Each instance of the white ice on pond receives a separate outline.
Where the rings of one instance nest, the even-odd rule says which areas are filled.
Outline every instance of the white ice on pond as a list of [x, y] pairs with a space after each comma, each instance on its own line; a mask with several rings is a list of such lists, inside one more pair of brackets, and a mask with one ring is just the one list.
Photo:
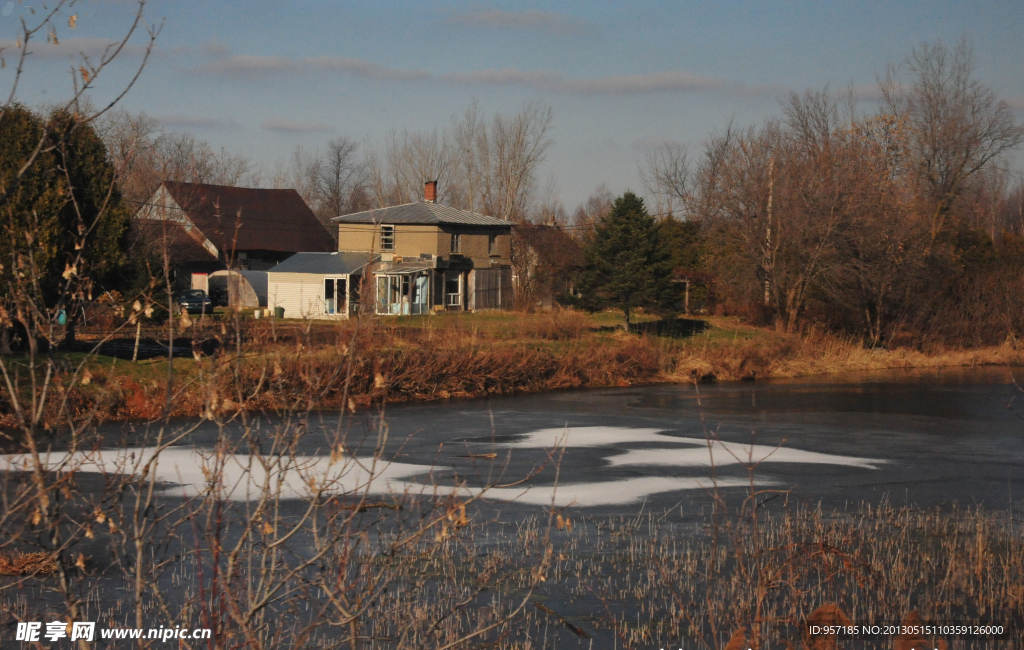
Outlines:
[[836, 465], [874, 469], [886, 460], [820, 453], [780, 446], [737, 443], [711, 439], [665, 435], [662, 429], [595, 426], [587, 427], [542, 429], [524, 434], [518, 440], [500, 443], [500, 446], [514, 448], [589, 448], [640, 443], [677, 444], [686, 447], [675, 447], [632, 449], [608, 459], [611, 466], [646, 465], [692, 467], [697, 466], [723, 466], [736, 464], [753, 465], [764, 463], [791, 463]]
[[[749, 486], [748, 478], [720, 477], [715, 484], [707, 477], [641, 476], [600, 481], [563, 482], [556, 486], [527, 485], [485, 489], [427, 484], [421, 480], [432, 472], [446, 474], [453, 468], [383, 461], [370, 457], [358, 458], [343, 454], [312, 456], [241, 454], [218, 454], [217, 450], [176, 447], [164, 448], [157, 459], [155, 447], [53, 453], [40, 456], [45, 470], [142, 476], [148, 463], [147, 475], [160, 483], [162, 495], [188, 497], [206, 494], [212, 487], [216, 495], [235, 501], [253, 500], [266, 493], [282, 499], [304, 499], [317, 492], [330, 495], [445, 493], [453, 490], [459, 494], [534, 505], [583, 506], [621, 505], [636, 502], [654, 494], [676, 491]], [[611, 447], [605, 467], [642, 466], [675, 467], [702, 467], [772, 463], [820, 464], [875, 469], [883, 460], [820, 453], [785, 447], [712, 441], [702, 439], [667, 435], [654, 428], [581, 427], [540, 429], [521, 435], [517, 440], [495, 444], [511, 449]], [[29, 471], [32, 462], [28, 454], [0, 455], [0, 471]], [[646, 449], [622, 449], [634, 443], [656, 443], [670, 446]], [[772, 482], [770, 478], [758, 477], [759, 486]]]
[[[433, 467], [346, 456], [303, 456], [240, 454], [217, 454], [215, 450], [173, 447], [163, 449], [155, 460], [157, 447], [143, 447], [68, 453], [50, 453], [41, 455], [41, 464], [49, 471], [98, 473], [141, 476], [147, 463], [152, 462], [148, 475], [164, 486], [160, 493], [167, 496], [191, 497], [203, 494], [212, 486], [222, 491], [220, 495], [234, 501], [255, 500], [267, 488], [280, 499], [305, 499], [319, 490], [326, 494], [382, 494], [402, 491], [411, 484], [400, 480], [429, 473]], [[0, 455], [0, 470], [29, 471], [32, 459], [28, 454]]]

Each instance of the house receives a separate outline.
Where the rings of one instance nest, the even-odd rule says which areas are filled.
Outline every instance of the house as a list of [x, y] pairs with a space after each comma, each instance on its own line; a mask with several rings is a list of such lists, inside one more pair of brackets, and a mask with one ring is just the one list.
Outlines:
[[282, 308], [284, 317], [292, 318], [333, 320], [347, 318], [358, 310], [361, 278], [372, 258], [369, 254], [358, 252], [310, 252], [296, 254], [267, 272], [267, 305], [273, 309]]
[[515, 239], [518, 256], [516, 267], [516, 288], [531, 306], [546, 310], [569, 304], [575, 289], [574, 284], [575, 277], [585, 264], [583, 252], [578, 242], [557, 225], [542, 225], [526, 223], [517, 225]]
[[[289, 189], [253, 189], [205, 184], [164, 181], [135, 215], [134, 223], [143, 240], [168, 246], [175, 284], [179, 288], [192, 287], [193, 274], [200, 276], [225, 269], [265, 271], [298, 252], [331, 252], [336, 249], [332, 238], [296, 191]], [[208, 278], [196, 277], [197, 288], [204, 288]]]
[[332, 219], [338, 226], [338, 250], [344, 252], [356, 252], [375, 256], [372, 273], [376, 313], [383, 315], [413, 315], [445, 311], [474, 311], [486, 309], [510, 309], [512, 304], [511, 237], [512, 226], [510, 222], [436, 203], [436, 181], [425, 183], [424, 201], [345, 215]]

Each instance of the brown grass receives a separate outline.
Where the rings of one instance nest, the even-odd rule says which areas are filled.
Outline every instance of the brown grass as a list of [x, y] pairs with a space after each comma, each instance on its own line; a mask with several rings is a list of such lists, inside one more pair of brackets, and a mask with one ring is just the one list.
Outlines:
[[[633, 334], [614, 327], [619, 321], [566, 310], [544, 314], [465, 315], [364, 322], [357, 331], [355, 323], [321, 323], [241, 321], [241, 356], [235, 339], [221, 323], [208, 319], [192, 327], [191, 334], [212, 356], [175, 360], [177, 394], [170, 415], [185, 416], [226, 409], [284, 409], [296, 407], [296, 395], [303, 396], [304, 408], [342, 409], [389, 401], [431, 400], [577, 388], [798, 377], [858, 371], [1021, 363], [1022, 352], [1013, 340], [994, 347], [922, 351], [917, 349], [869, 350], [853, 339], [817, 332], [789, 335], [741, 324], [734, 319], [711, 319], [711, 329], [686, 339]], [[89, 386], [76, 384], [66, 388], [70, 412], [77, 416], [91, 413], [100, 420], [146, 420], [162, 416], [166, 394], [166, 362], [129, 363], [122, 360], [117, 364], [97, 362]], [[354, 359], [347, 399], [343, 391], [350, 344], [359, 352]], [[11, 418], [0, 413], [0, 427]], [[210, 403], [211, 388], [219, 397]]]
[[56, 572], [57, 566], [48, 553], [0, 553], [0, 575], [12, 576], [47, 575]]

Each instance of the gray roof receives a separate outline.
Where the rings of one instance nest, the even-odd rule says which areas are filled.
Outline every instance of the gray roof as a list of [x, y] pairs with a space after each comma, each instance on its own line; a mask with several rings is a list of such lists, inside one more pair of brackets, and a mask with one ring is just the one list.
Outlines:
[[446, 224], [500, 227], [511, 228], [511, 222], [492, 217], [431, 202], [418, 202], [334, 217], [332, 221], [340, 223], [422, 224]]
[[267, 271], [271, 273], [290, 273], [333, 274], [343, 275], [358, 273], [370, 260], [370, 255], [365, 253], [345, 252], [322, 253], [318, 252], [299, 252]]

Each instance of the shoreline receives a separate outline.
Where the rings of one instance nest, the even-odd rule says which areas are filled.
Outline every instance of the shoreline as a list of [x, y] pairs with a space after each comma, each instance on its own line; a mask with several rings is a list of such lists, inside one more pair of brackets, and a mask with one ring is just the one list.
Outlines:
[[[566, 323], [557, 315], [524, 317], [514, 333], [497, 326], [485, 330], [488, 319], [452, 321], [439, 328], [429, 325], [337, 330], [310, 347], [281, 337], [262, 345], [256, 336], [240, 356], [225, 348], [210, 356], [174, 359], [175, 396], [166, 412], [167, 359], [136, 363], [118, 358], [79, 356], [90, 376], [71, 385], [73, 362], [55, 375], [54, 387], [75, 417], [86, 416], [98, 423], [154, 421], [167, 415], [218, 418], [244, 411], [362, 410], [378, 403], [408, 403], [534, 393], [568, 389], [762, 380], [835, 375], [853, 372], [1011, 365], [1024, 363], [1024, 351], [1009, 341], [997, 346], [925, 352], [906, 348], [892, 350], [866, 349], [856, 341], [820, 333], [789, 335], [729, 322], [713, 322], [709, 333], [675, 338], [593, 329], [591, 321]], [[10, 430], [16, 423], [8, 405], [0, 417], [0, 428]], [[54, 424], [60, 414], [51, 408], [45, 419]], [[345, 377], [350, 367], [350, 378], [345, 392]], [[354, 341], [351, 353], [345, 340]]]

